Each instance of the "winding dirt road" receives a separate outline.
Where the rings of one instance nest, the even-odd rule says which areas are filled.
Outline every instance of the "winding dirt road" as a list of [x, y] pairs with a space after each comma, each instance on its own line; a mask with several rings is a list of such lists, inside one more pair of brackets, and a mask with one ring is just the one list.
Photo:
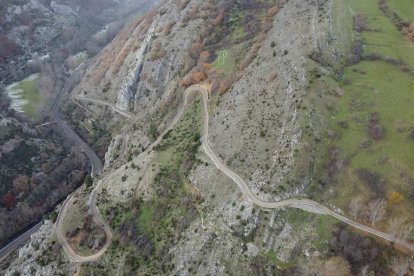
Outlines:
[[112, 110], [129, 119], [133, 119], [134, 116], [131, 114], [119, 108], [112, 104], [102, 100], [86, 98], [87, 97], [76, 96], [72, 97], [77, 100], [85, 101], [94, 103], [112, 108]]
[[[184, 112], [190, 94], [197, 92], [201, 94], [203, 103], [204, 119], [204, 125], [202, 143], [203, 150], [212, 161], [216, 167], [234, 181], [246, 197], [258, 206], [267, 209], [274, 209], [282, 207], [289, 207], [301, 209], [312, 213], [329, 215], [355, 228], [385, 240], [399, 245], [412, 252], [414, 251], [413, 245], [403, 240], [398, 239], [388, 234], [350, 219], [333, 211], [320, 203], [307, 199], [290, 199], [273, 202], [264, 201], [256, 196], [250, 189], [245, 181], [237, 174], [224, 164], [211, 148], [208, 140], [209, 132], [208, 91], [206, 88], [200, 85], [195, 85], [188, 88], [184, 94], [184, 100], [172, 122], [147, 149], [138, 156], [137, 159], [144, 158], [161, 142], [165, 134], [173, 128], [177, 124]], [[56, 232], [65, 252], [70, 260], [74, 262], [87, 262], [95, 260], [101, 256], [107, 250], [112, 238], [112, 234], [108, 226], [101, 217], [96, 207], [96, 201], [98, 193], [108, 181], [101, 180], [91, 193], [89, 202], [90, 206], [90, 211], [94, 218], [95, 222], [103, 227], [107, 235], [106, 243], [100, 251], [90, 256], [81, 256], [74, 252], [63, 236], [61, 229], [62, 222], [67, 206], [66, 201], [56, 224]], [[105, 105], [114, 106], [105, 102]], [[122, 168], [113, 172], [115, 173]], [[107, 178], [113, 174], [112, 172]]]

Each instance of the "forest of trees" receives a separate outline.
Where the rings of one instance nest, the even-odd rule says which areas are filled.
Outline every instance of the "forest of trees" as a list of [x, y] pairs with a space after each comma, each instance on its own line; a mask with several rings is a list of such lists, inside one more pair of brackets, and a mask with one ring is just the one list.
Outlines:
[[65, 141], [58, 133], [51, 130], [36, 130], [30, 127], [30, 123], [23, 118], [11, 111], [7, 111], [8, 99], [0, 92], [0, 106], [5, 107], [0, 112], [0, 160], [1, 164], [0, 171], [0, 244], [32, 223], [37, 222], [46, 212], [52, 208], [69, 193], [82, 183], [89, 165], [86, 158], [76, 147]]

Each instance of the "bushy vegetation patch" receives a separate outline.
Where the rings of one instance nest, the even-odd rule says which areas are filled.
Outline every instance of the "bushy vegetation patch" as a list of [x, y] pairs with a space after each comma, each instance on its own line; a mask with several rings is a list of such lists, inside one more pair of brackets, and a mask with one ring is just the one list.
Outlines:
[[153, 273], [165, 273], [172, 270], [170, 262], [173, 256], [169, 255], [169, 248], [181, 240], [185, 231], [193, 220], [199, 216], [196, 206], [204, 200], [190, 188], [191, 184], [187, 178], [189, 172], [198, 161], [196, 155], [201, 144], [200, 136], [201, 126], [201, 102], [198, 96], [196, 101], [188, 107], [183, 117], [176, 127], [165, 135], [163, 140], [156, 149], [157, 155], [153, 164], [157, 171], [151, 184], [154, 188], [155, 194], [151, 199], [144, 201], [139, 198], [135, 198], [125, 205], [119, 205], [109, 208], [105, 214], [111, 226], [115, 231], [114, 244], [119, 247], [130, 250], [131, 254], [127, 257], [126, 266], [135, 271], [149, 271]]

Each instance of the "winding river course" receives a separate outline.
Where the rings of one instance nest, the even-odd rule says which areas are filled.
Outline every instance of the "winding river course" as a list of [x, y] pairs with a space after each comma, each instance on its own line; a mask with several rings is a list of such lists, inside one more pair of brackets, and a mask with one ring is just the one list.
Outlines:
[[[202, 146], [205, 153], [212, 161], [217, 168], [233, 180], [246, 197], [258, 206], [267, 209], [273, 209], [283, 207], [290, 207], [302, 209], [309, 212], [328, 215], [333, 217], [344, 223], [369, 234], [399, 245], [411, 252], [414, 252], [414, 248], [412, 244], [388, 234], [348, 218], [333, 211], [320, 203], [307, 199], [290, 199], [273, 202], [264, 201], [256, 196], [250, 189], [246, 183], [242, 178], [223, 163], [210, 146], [208, 141], [209, 133], [208, 91], [204, 86], [198, 85], [193, 85], [186, 90], [183, 97], [183, 101], [176, 115], [171, 123], [155, 141], [143, 152], [136, 159], [146, 158], [149, 153], [161, 142], [165, 134], [173, 128], [177, 124], [184, 112], [190, 94], [198, 92], [202, 95], [204, 119], [204, 125], [202, 141]], [[65, 201], [55, 226], [58, 238], [68, 258], [73, 262], [86, 262], [93, 261], [102, 256], [111, 242], [112, 238], [112, 234], [110, 228], [103, 220], [96, 207], [97, 196], [107, 182], [103, 178], [95, 187], [91, 193], [89, 200], [89, 211], [93, 216], [95, 222], [103, 227], [107, 236], [106, 242], [102, 249], [90, 256], [80, 256], [73, 250], [67, 242], [61, 230], [63, 218], [67, 208], [67, 204], [76, 192]], [[110, 103], [102, 103], [94, 101], [98, 104], [103, 104], [111, 106], [115, 110], [117, 108]], [[121, 168], [108, 175], [106, 179], [110, 178], [114, 174], [118, 172]], [[130, 115], [126, 113], [125, 117], [131, 119]]]

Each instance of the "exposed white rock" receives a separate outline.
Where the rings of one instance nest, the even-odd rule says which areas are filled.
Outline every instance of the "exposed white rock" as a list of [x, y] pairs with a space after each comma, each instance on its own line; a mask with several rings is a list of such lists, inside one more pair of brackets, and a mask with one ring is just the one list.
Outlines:
[[127, 76], [123, 81], [120, 90], [118, 94], [117, 107], [123, 110], [127, 110], [131, 102], [134, 98], [135, 90], [137, 83], [139, 80], [139, 76], [141, 72], [144, 60], [144, 56], [147, 48], [153, 37], [154, 32], [157, 25], [157, 20], [155, 20], [147, 33], [147, 35], [138, 51], [136, 53], [134, 64], [132, 68]]
[[122, 148], [123, 135], [116, 135], [112, 140], [105, 154], [105, 166], [107, 166], [114, 161], [116, 155], [119, 154], [119, 150], [121, 146]]
[[56, 3], [55, 1], [51, 1], [50, 5], [54, 12], [67, 16], [78, 16], [76, 12], [74, 11], [68, 6]]
[[246, 251], [247, 256], [252, 257], [254, 257], [258, 255], [260, 250], [259, 249], [257, 246], [252, 243], [247, 243], [247, 253]]
[[48, 244], [46, 240], [50, 239], [53, 233], [53, 224], [50, 220], [46, 220], [39, 230], [32, 235], [30, 241], [24, 246], [19, 250], [19, 255], [18, 259], [14, 261], [6, 271], [5, 275], [8, 276], [14, 275], [17, 271], [19, 275], [30, 276], [34, 275], [37, 276], [48, 275], [52, 275], [59, 270], [57, 262], [51, 262], [45, 265], [41, 265], [37, 262], [37, 258], [43, 255], [46, 250], [47, 250]]

